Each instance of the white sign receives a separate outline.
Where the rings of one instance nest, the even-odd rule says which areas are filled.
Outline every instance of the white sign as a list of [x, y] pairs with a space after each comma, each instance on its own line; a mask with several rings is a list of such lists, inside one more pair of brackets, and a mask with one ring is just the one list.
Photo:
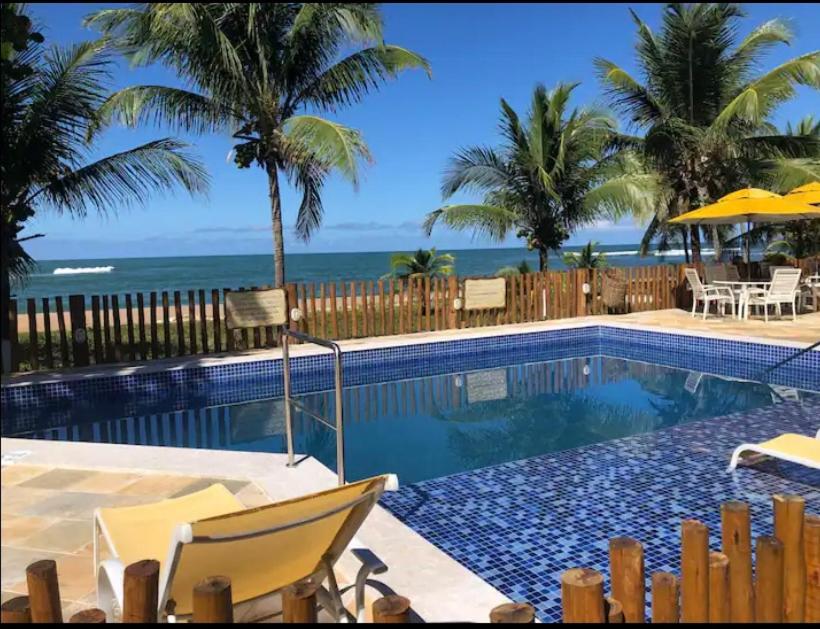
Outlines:
[[503, 278], [494, 278], [492, 279], [469, 279], [464, 281], [464, 310], [503, 309], [506, 305], [506, 280]]
[[284, 289], [266, 289], [268, 290], [229, 292], [225, 296], [226, 322], [228, 329], [249, 328], [283, 325], [287, 323], [287, 313], [286, 294]]

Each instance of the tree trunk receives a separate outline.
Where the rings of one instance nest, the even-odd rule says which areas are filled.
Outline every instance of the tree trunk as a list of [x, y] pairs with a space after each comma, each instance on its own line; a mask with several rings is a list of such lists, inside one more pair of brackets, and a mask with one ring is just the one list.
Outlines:
[[690, 225], [690, 231], [692, 251], [692, 261], [694, 264], [698, 264], [702, 262], [701, 252], [700, 229], [698, 225]]
[[684, 227], [682, 234], [683, 246], [685, 257], [685, 263], [690, 264], [689, 240], [688, 239], [688, 228]]
[[11, 352], [12, 350], [10, 338], [11, 325], [10, 316], [11, 284], [10, 286], [9, 263], [8, 248], [4, 233], [2, 251], [0, 251], [0, 282], [0, 302], [2, 302], [2, 312], [0, 322], [0, 331], [2, 367], [2, 373], [7, 374], [11, 372]]
[[274, 247], [274, 286], [280, 288], [284, 286], [285, 282], [285, 270], [284, 247], [281, 202], [280, 192], [278, 178], [278, 170], [276, 164], [269, 160], [266, 164], [266, 170], [268, 177], [272, 224], [272, 231]]
[[548, 270], [548, 251], [540, 249], [538, 250], [539, 256], [539, 272], [543, 272]]

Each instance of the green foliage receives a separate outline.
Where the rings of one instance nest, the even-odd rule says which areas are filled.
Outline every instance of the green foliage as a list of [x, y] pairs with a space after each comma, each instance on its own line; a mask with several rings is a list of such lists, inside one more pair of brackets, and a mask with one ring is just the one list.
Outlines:
[[302, 196], [296, 219], [296, 235], [307, 241], [322, 222], [324, 210], [320, 193], [330, 172], [338, 172], [356, 186], [360, 163], [371, 158], [360, 132], [316, 115], [351, 105], [406, 69], [419, 68], [430, 74], [429, 63], [414, 52], [383, 42], [381, 13], [376, 5], [352, 3], [314, 4], [304, 3], [152, 3], [133, 8], [120, 8], [98, 11], [86, 21], [112, 37], [115, 45], [137, 65], [159, 62], [176, 72], [188, 84], [185, 89], [149, 85], [123, 90], [112, 96], [102, 108], [100, 127], [117, 118], [130, 126], [146, 121], [169, 125], [187, 133], [228, 132], [234, 137], [233, 158], [239, 168], [262, 167], [268, 176], [275, 241], [275, 284], [284, 283], [284, 256], [279, 178], [281, 174]]
[[616, 123], [607, 113], [594, 108], [569, 108], [569, 101], [577, 84], [560, 83], [552, 91], [539, 84], [534, 90], [529, 113], [524, 121], [502, 98], [500, 125], [504, 141], [499, 148], [473, 147], [461, 150], [452, 158], [443, 178], [442, 192], [445, 199], [460, 191], [473, 191], [484, 195], [482, 203], [445, 206], [429, 213], [424, 224], [428, 235], [438, 222], [456, 230], [471, 230], [476, 234], [500, 241], [513, 232], [527, 243], [528, 249], [539, 251], [540, 269], [546, 268], [548, 252], [557, 250], [576, 228], [590, 222], [602, 211], [625, 203], [641, 205], [641, 201], [632, 194], [638, 189], [630, 182], [634, 174], [623, 168], [618, 171], [623, 184], [588, 201], [587, 195], [608, 178], [618, 161]]
[[455, 257], [450, 254], [437, 254], [436, 249], [425, 250], [420, 248], [414, 254], [396, 253], [391, 258], [391, 272], [387, 275], [403, 279], [417, 276], [430, 277], [443, 277], [451, 275], [454, 271]]
[[496, 273], [496, 277], [507, 277], [525, 275], [533, 272], [527, 260], [522, 260], [518, 265], [501, 267]]
[[587, 245], [582, 248], [580, 252], [567, 252], [563, 254], [563, 261], [565, 265], [571, 268], [582, 269], [599, 269], [607, 267], [608, 263], [605, 253], [596, 250], [598, 243], [595, 241], [589, 241]]
[[793, 97], [797, 86], [820, 87], [820, 52], [816, 51], [793, 58], [767, 72], [760, 72], [765, 54], [775, 47], [791, 44], [793, 37], [787, 25], [778, 19], [765, 22], [741, 39], [739, 33], [744, 12], [736, 4], [670, 4], [663, 9], [663, 22], [657, 34], [633, 12], [638, 38], [636, 52], [642, 83], [610, 60], [598, 59], [594, 62], [610, 103], [626, 115], [643, 135], [631, 144], [644, 171], [662, 183], [641, 248], [646, 251], [654, 238], [666, 246], [671, 239], [692, 237], [693, 252], [698, 256], [701, 233], [697, 225], [689, 229], [668, 226], [667, 219], [711, 202], [739, 188], [751, 186], [781, 188], [815, 180], [820, 176], [820, 143], [816, 134], [800, 132], [780, 134], [770, 121], [777, 108]]

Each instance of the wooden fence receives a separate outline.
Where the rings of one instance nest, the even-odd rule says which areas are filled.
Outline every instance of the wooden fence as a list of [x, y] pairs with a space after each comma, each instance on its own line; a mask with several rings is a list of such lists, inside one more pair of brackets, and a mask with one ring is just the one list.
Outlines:
[[[125, 294], [57, 297], [25, 300], [24, 312], [19, 314], [17, 300], [10, 301], [12, 356], [12, 372], [31, 371], [116, 362], [131, 362], [277, 346], [277, 331], [271, 327], [237, 330], [227, 330], [225, 311], [226, 288]], [[506, 307], [481, 311], [461, 311], [453, 308], [454, 300], [462, 295], [463, 277], [434, 278], [424, 277], [331, 283], [287, 284], [288, 308], [298, 307], [304, 316], [291, 327], [327, 339], [344, 339], [496, 325], [604, 314], [608, 311], [602, 296], [604, 272], [597, 270], [571, 270], [528, 274], [506, 278]], [[685, 264], [612, 269], [627, 281], [624, 311], [641, 311], [690, 306], [692, 301], [684, 279]], [[799, 265], [807, 272], [818, 262], [804, 259]]]
[[[128, 361], [132, 362], [276, 346], [279, 339], [273, 327], [229, 331], [225, 324], [225, 295], [230, 289], [198, 290], [43, 298], [28, 298], [20, 315], [17, 301], [10, 301], [13, 372]], [[455, 310], [453, 304], [463, 287], [463, 279], [422, 277], [334, 283], [287, 284], [289, 308], [299, 307], [304, 317], [290, 326], [323, 338], [343, 339], [495, 325], [602, 314], [607, 311], [601, 297], [602, 273], [594, 269], [529, 274], [507, 278], [507, 303], [503, 309], [470, 312]], [[684, 267], [667, 265], [617, 269], [627, 281], [626, 311], [665, 309], [680, 306], [687, 296], [681, 289]]]

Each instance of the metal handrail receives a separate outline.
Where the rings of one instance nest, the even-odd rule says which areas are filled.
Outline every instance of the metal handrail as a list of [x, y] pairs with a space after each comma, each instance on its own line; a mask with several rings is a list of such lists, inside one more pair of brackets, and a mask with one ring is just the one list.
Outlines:
[[[338, 485], [345, 485], [344, 419], [342, 390], [343, 384], [342, 351], [337, 343], [310, 335], [282, 326], [282, 346], [286, 433], [288, 453], [288, 467], [295, 466], [294, 455], [292, 421], [292, 406], [317, 420], [327, 427], [336, 432], [337, 467]], [[290, 366], [289, 357], [289, 338], [321, 346], [332, 350], [334, 354], [335, 419], [335, 426], [327, 419], [314, 413], [298, 402], [292, 399]]]
[[770, 373], [797, 358], [819, 347], [820, 345], [820, 340], [811, 345], [801, 349], [794, 354], [787, 357], [778, 362], [774, 365], [767, 368], [758, 373], [754, 378], [755, 380], [762, 381], [764, 377], [768, 377]]

